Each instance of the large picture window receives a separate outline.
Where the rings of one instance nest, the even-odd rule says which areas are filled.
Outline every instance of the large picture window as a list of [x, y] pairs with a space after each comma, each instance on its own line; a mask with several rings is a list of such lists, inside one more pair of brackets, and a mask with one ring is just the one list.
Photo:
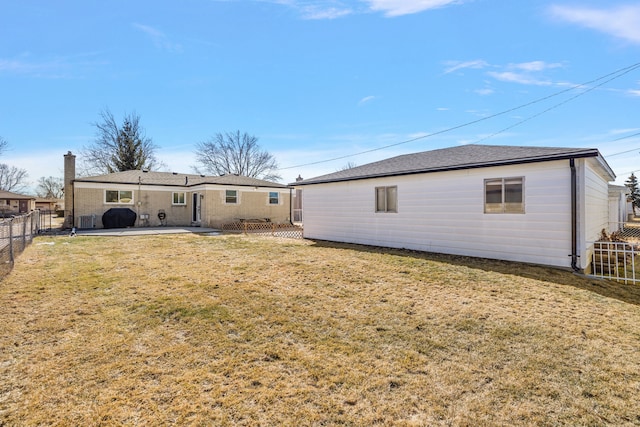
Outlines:
[[226, 190], [225, 193], [225, 203], [228, 204], [237, 204], [238, 202], [238, 191], [236, 190]]
[[397, 212], [397, 186], [388, 186], [384, 187], [375, 187], [375, 197], [376, 199], [375, 204], [376, 212], [382, 212], [393, 213]]
[[172, 204], [175, 205], [186, 205], [186, 193], [184, 192], [173, 192], [172, 195]]
[[524, 213], [524, 178], [520, 177], [514, 178], [505, 178], [489, 179], [485, 180], [485, 213]]
[[133, 191], [115, 190], [105, 190], [105, 203], [122, 204], [133, 204]]

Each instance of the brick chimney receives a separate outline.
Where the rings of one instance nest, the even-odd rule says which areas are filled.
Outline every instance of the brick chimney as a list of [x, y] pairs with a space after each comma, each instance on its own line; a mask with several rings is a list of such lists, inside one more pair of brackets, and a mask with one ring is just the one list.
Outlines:
[[64, 155], [64, 191], [65, 213], [63, 228], [68, 229], [72, 228], [74, 225], [74, 214], [73, 210], [74, 206], [74, 199], [73, 182], [76, 174], [75, 165], [76, 156], [71, 153], [69, 150], [68, 153]]

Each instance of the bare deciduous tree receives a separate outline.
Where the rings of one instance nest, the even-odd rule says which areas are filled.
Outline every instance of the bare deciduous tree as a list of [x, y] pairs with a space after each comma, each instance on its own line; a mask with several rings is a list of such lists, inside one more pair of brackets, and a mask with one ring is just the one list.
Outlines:
[[18, 168], [14, 166], [10, 166], [6, 164], [0, 164], [0, 190], [18, 192], [24, 190], [27, 184], [26, 180], [28, 176], [27, 170]]
[[357, 164], [354, 162], [350, 161], [344, 165], [340, 168], [336, 170], [337, 172], [342, 171], [348, 170], [353, 168], [357, 167]]
[[258, 138], [247, 133], [243, 133], [239, 131], [233, 132], [219, 133], [209, 140], [197, 144], [195, 153], [198, 166], [193, 167], [198, 173], [202, 171], [216, 175], [233, 174], [272, 181], [278, 181], [282, 177], [277, 173], [278, 165], [273, 155], [261, 149], [257, 142]]
[[8, 146], [8, 142], [1, 136], [0, 137], [0, 155], [6, 150]]
[[[26, 181], [28, 174], [26, 170], [4, 164], [0, 164], [0, 190], [9, 191], [21, 191], [25, 189], [28, 183]], [[8, 147], [8, 141], [0, 136], [0, 156]]]
[[80, 168], [83, 175], [112, 173], [118, 171], [147, 169], [156, 170], [162, 166], [155, 156], [156, 147], [151, 138], [147, 137], [140, 123], [140, 116], [135, 113], [125, 115], [122, 126], [119, 126], [111, 112], [106, 108], [100, 113], [101, 121], [92, 124], [96, 127], [96, 138], [90, 146], [83, 148], [82, 152], [83, 162]]
[[63, 197], [63, 191], [64, 183], [62, 178], [58, 177], [48, 176], [50, 177], [42, 177], [38, 179], [36, 191], [36, 196], [44, 198], [49, 198], [58, 199]]

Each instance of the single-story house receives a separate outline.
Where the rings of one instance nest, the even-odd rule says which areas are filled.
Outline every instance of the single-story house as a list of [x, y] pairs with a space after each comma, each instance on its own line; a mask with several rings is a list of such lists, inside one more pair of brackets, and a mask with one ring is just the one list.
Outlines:
[[36, 206], [36, 197], [14, 193], [7, 191], [0, 191], [0, 215], [2, 216], [23, 214], [35, 210]]
[[[291, 222], [291, 188], [285, 185], [253, 178], [235, 175], [213, 176], [141, 170], [133, 170], [89, 177], [75, 177], [75, 156], [69, 152], [65, 157], [65, 225], [80, 228], [111, 228], [117, 226], [198, 226], [219, 228], [225, 223], [254, 219], [279, 223]], [[104, 216], [116, 213], [120, 219]], [[109, 218], [107, 225], [102, 220]]]
[[633, 217], [633, 210], [627, 199], [630, 192], [629, 188], [625, 186], [609, 185], [608, 189], [609, 193], [609, 227], [608, 232], [611, 233], [620, 229], [622, 224], [626, 222]]
[[321, 176], [292, 183], [298, 189], [302, 189], [302, 204], [304, 220], [304, 236], [308, 238], [523, 262], [584, 270], [590, 266], [593, 243], [609, 223], [609, 182], [615, 179], [614, 173], [597, 149], [470, 145], [455, 147], [403, 155]]
[[65, 209], [64, 208], [64, 204], [61, 199], [53, 198], [37, 198], [35, 202], [35, 209], [47, 212], [51, 212]]

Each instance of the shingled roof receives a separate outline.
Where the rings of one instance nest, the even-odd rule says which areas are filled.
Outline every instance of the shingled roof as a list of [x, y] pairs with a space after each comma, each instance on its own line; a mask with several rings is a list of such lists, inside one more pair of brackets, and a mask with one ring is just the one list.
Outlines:
[[[355, 180], [371, 178], [414, 174], [517, 164], [587, 157], [597, 157], [601, 155], [597, 149], [589, 148], [532, 147], [514, 146], [474, 145], [473, 144], [403, 155], [313, 178], [295, 182], [290, 185], [304, 185]], [[613, 172], [603, 159], [605, 169], [613, 176]]]
[[73, 182], [89, 182], [111, 184], [135, 184], [156, 185], [189, 187], [202, 184], [210, 184], [257, 187], [286, 188], [288, 186], [272, 182], [249, 177], [230, 174], [219, 176], [212, 176], [166, 172], [131, 170], [97, 176], [76, 178]]

